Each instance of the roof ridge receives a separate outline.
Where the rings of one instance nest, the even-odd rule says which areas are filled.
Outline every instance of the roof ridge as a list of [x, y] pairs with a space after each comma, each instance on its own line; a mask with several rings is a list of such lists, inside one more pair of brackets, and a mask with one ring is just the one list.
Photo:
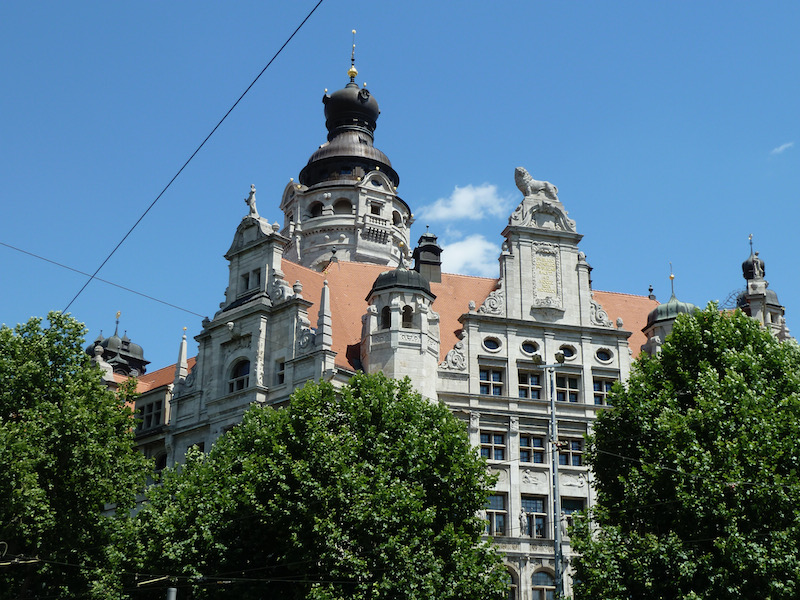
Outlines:
[[[593, 289], [592, 292], [598, 292], [606, 294], [611, 294], [616, 295], [633, 297], [638, 298], [651, 300], [647, 295], [634, 294], [625, 292], [616, 292], [612, 291], [602, 290]], [[652, 300], [658, 302], [657, 300], [653, 299]]]

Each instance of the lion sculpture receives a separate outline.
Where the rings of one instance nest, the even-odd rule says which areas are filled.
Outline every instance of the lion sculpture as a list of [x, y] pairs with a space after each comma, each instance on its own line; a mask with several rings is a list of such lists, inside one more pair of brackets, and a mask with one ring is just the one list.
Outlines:
[[543, 195], [553, 200], [558, 200], [557, 195], [557, 187], [546, 181], [541, 181], [534, 179], [526, 169], [518, 166], [515, 170], [515, 183], [525, 197]]

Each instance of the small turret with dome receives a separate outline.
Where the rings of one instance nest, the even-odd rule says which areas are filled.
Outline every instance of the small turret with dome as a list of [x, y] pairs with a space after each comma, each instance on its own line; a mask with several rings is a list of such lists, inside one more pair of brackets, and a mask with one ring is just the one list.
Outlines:
[[640, 348], [644, 352], [653, 355], [658, 353], [666, 337], [672, 331], [673, 325], [678, 316], [682, 314], [692, 314], [698, 309], [694, 304], [677, 300], [674, 289], [674, 273], [671, 272], [669, 277], [671, 284], [671, 298], [665, 303], [661, 303], [648, 314], [646, 325], [642, 330], [648, 341]]
[[738, 294], [736, 303], [737, 307], [769, 329], [777, 338], [782, 340], [790, 338], [784, 315], [786, 310], [781, 304], [775, 291], [769, 288], [769, 283], [765, 278], [765, 264], [753, 247], [753, 237], [751, 233], [748, 238], [750, 245], [750, 255], [742, 264], [742, 274], [747, 283], [745, 289]]
[[374, 146], [374, 134], [380, 110], [377, 101], [365, 85], [361, 88], [356, 82], [358, 71], [355, 66], [355, 42], [354, 38], [347, 84], [341, 89], [329, 94], [326, 88], [323, 99], [327, 139], [311, 156], [299, 175], [299, 183], [291, 180], [285, 189], [281, 205], [285, 218], [282, 234], [293, 240], [287, 249], [286, 258], [320, 271], [330, 263], [335, 247], [337, 259], [395, 266], [400, 261], [396, 249], [401, 243], [408, 247], [409, 230], [413, 217], [408, 206], [397, 194], [399, 177], [387, 156]]
[[[126, 331], [121, 338], [118, 334], [119, 319], [121, 314], [118, 310], [116, 314], [115, 333], [107, 338], [102, 337], [102, 331], [95, 341], [85, 348], [86, 353], [90, 356], [95, 357], [98, 362], [102, 361], [110, 365], [114, 373], [125, 376], [136, 377], [145, 373], [149, 361], [145, 360], [143, 354], [143, 348], [129, 339]], [[97, 348], [101, 348], [101, 352], [97, 353]]]
[[439, 316], [433, 309], [435, 297], [426, 278], [417, 271], [408, 269], [403, 258], [396, 268], [379, 274], [366, 298], [369, 305], [363, 320], [362, 337], [360, 347], [362, 368], [367, 373], [381, 372], [389, 377], [398, 378], [408, 376], [419, 382], [418, 389], [425, 397], [436, 398], [435, 385], [440, 343]]

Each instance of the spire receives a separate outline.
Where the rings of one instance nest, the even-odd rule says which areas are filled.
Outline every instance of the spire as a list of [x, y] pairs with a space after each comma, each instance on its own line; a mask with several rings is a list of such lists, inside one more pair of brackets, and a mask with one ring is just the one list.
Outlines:
[[670, 267], [670, 273], [669, 277], [671, 285], [671, 298], [669, 299], [676, 299], [675, 293], [674, 290], [674, 282], [675, 276], [673, 272], [672, 264], [671, 262], [669, 263]]
[[186, 379], [188, 372], [187, 347], [186, 326], [182, 329], [184, 331], [179, 349], [179, 354], [176, 366], [174, 383], [176, 384]]
[[332, 344], [332, 318], [331, 309], [330, 290], [326, 279], [323, 284], [320, 301], [316, 334], [316, 344], [318, 348], [326, 349], [330, 349]]
[[356, 30], [354, 29], [352, 30], [353, 40], [351, 58], [351, 65], [348, 71], [348, 75], [351, 83], [355, 83], [355, 78], [359, 74], [355, 66], [355, 38]]

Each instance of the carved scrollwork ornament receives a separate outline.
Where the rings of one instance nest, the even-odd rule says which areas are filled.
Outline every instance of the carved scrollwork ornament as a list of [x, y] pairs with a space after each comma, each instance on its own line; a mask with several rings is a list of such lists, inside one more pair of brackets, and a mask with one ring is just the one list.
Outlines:
[[590, 322], [594, 325], [611, 328], [614, 326], [607, 313], [599, 303], [592, 297], [590, 307]]
[[464, 351], [464, 345], [463, 341], [458, 341], [455, 345], [453, 349], [448, 352], [444, 361], [440, 364], [440, 368], [448, 370], [453, 370], [462, 371], [466, 370], [466, 357]]

